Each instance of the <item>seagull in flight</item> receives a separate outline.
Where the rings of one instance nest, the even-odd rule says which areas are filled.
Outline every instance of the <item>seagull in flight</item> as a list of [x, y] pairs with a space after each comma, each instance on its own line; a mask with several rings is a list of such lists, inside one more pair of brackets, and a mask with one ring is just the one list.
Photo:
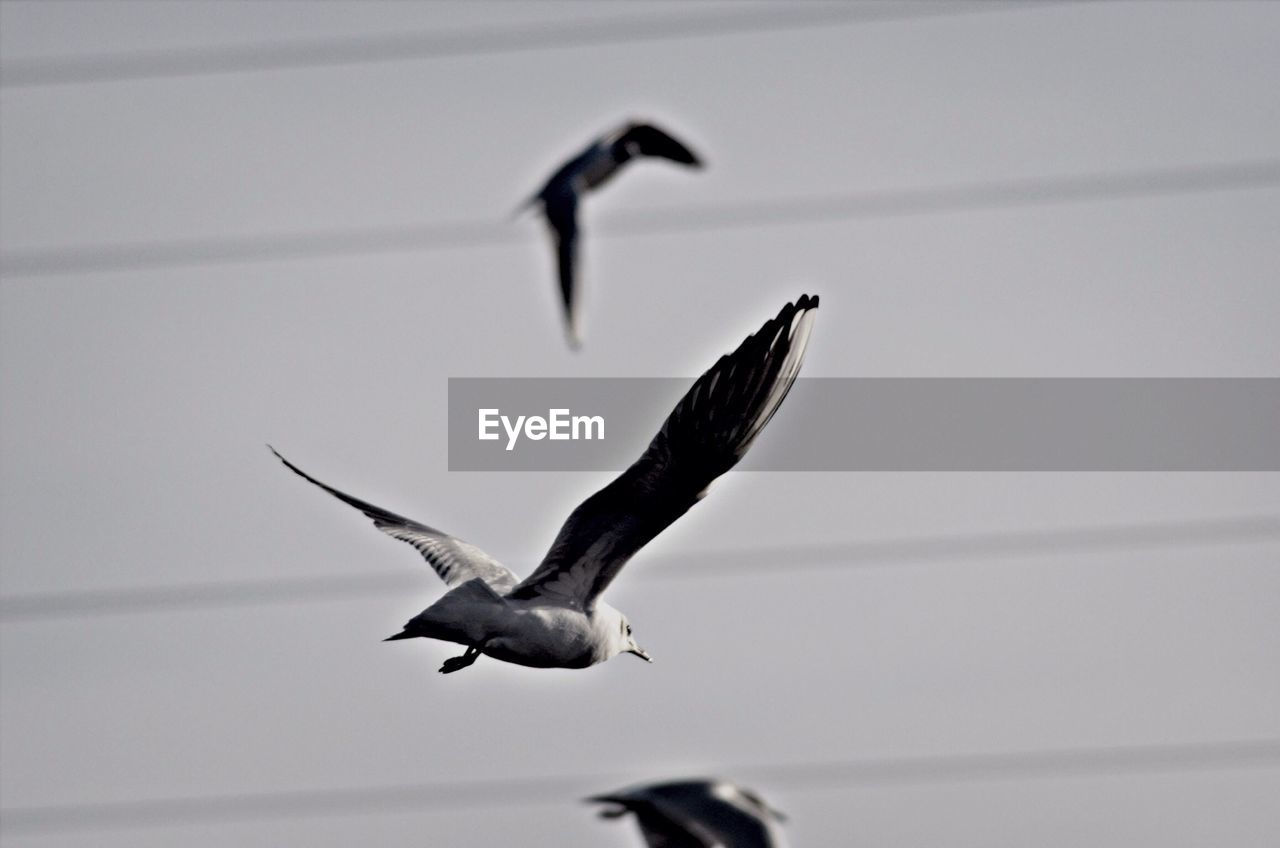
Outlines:
[[450, 590], [385, 641], [430, 637], [467, 646], [464, 655], [448, 659], [439, 670], [449, 674], [473, 664], [480, 655], [530, 667], [585, 668], [624, 652], [652, 661], [636, 641], [628, 618], [599, 598], [631, 557], [702, 498], [713, 481], [735, 465], [776, 412], [799, 372], [820, 299], [806, 295], [789, 304], [699, 378], [673, 410], [640, 458], [619, 476], [572, 511], [540, 565], [523, 581], [474, 545], [344, 493], [308, 475], [272, 448], [272, 452], [293, 472], [365, 514], [379, 530], [418, 549]]
[[571, 348], [576, 349], [581, 345], [578, 315], [578, 296], [575, 271], [578, 236], [577, 211], [581, 195], [611, 179], [630, 159], [641, 156], [664, 158], [691, 167], [702, 167], [702, 162], [687, 146], [653, 124], [633, 120], [625, 123], [594, 141], [584, 150], [561, 166], [522, 208], [531, 205], [541, 204], [556, 247], [559, 280], [565, 316], [567, 337]]
[[587, 802], [607, 805], [600, 813], [601, 818], [614, 819], [633, 814], [649, 848], [781, 848], [785, 844], [775, 824], [786, 818], [768, 806], [756, 793], [724, 780], [690, 780], [646, 785], [588, 798]]

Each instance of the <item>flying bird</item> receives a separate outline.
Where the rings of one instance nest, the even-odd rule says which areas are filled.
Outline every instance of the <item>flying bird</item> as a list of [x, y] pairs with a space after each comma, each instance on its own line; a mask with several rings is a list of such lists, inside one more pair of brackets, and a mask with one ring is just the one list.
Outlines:
[[540, 565], [523, 581], [474, 545], [344, 493], [312, 477], [270, 448], [290, 470], [365, 514], [381, 531], [418, 549], [450, 590], [385, 641], [423, 637], [466, 645], [464, 655], [447, 659], [439, 671], [449, 674], [471, 665], [480, 655], [531, 667], [585, 668], [624, 652], [651, 661], [636, 641], [628, 618], [599, 598], [631, 557], [705, 495], [710, 483], [735, 465], [779, 408], [799, 372], [820, 299], [805, 294], [782, 310], [700, 377], [672, 411], [641, 457], [617, 478], [583, 502], [569, 515]]
[[723, 780], [690, 780], [646, 785], [588, 798], [587, 802], [607, 805], [600, 813], [601, 818], [614, 819], [633, 814], [649, 848], [782, 848], [784, 842], [776, 824], [786, 817], [771, 808], [754, 792]]
[[691, 167], [702, 167], [702, 162], [687, 146], [653, 124], [637, 121], [629, 121], [594, 141], [584, 150], [561, 166], [535, 195], [520, 208], [541, 203], [555, 245], [558, 275], [564, 310], [568, 343], [576, 350], [581, 343], [578, 309], [580, 299], [576, 275], [576, 260], [579, 231], [577, 213], [580, 198], [588, 190], [597, 188], [613, 177], [622, 166], [635, 157], [644, 156], [663, 158]]

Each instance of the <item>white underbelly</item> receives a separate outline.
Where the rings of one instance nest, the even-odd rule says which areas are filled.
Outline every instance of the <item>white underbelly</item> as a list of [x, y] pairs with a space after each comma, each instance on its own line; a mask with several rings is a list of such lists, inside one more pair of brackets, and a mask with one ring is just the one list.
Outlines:
[[584, 667], [600, 660], [590, 620], [582, 613], [561, 608], [536, 607], [513, 611], [502, 628], [502, 632], [493, 634], [483, 652], [499, 660], [537, 667]]

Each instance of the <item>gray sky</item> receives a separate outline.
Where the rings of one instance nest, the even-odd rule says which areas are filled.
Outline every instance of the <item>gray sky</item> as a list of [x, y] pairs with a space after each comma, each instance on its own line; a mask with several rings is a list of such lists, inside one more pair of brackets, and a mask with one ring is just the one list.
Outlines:
[[[17, 85], [7, 74], [42, 59], [502, 25], [749, 12], [737, 4], [35, 3], [0, 4], [0, 222], [6, 272], [0, 290], [0, 590], [6, 599], [33, 593], [398, 572], [414, 589], [352, 598], [0, 623], [0, 802], [3, 808], [554, 776], [571, 778], [563, 802], [5, 835], [5, 846], [315, 845], [634, 845], [631, 829], [596, 821], [577, 797], [633, 781], [718, 772], [753, 786], [787, 814], [794, 846], [1268, 846], [1280, 840], [1280, 766], [855, 784], [787, 782], [746, 766], [1280, 739], [1280, 576], [1275, 532], [1193, 543], [1028, 546], [997, 557], [956, 545], [953, 554], [755, 568], [729, 579], [733, 551], [749, 560], [789, 546], [1280, 515], [1280, 474], [735, 474], [638, 557], [609, 592], [657, 663], [620, 659], [583, 672], [535, 671], [483, 660], [463, 675], [435, 674], [451, 646], [379, 643], [441, 590], [413, 552], [283, 470], [262, 445], [268, 441], [320, 479], [478, 543], [522, 574], [534, 567], [566, 513], [609, 474], [448, 474], [443, 404], [448, 376], [694, 376], [802, 290], [823, 295], [806, 376], [1278, 376], [1280, 189], [1270, 186], [648, 235], [608, 234], [630, 212], [1276, 160], [1280, 144], [1280, 5], [1272, 3], [1097, 3], [564, 48], [57, 85]], [[564, 349], [547, 245], [536, 219], [505, 219], [563, 157], [629, 114], [658, 119], [707, 157], [704, 174], [642, 162], [587, 203], [585, 351]], [[265, 237], [396, 230], [457, 221], [491, 221], [506, 243], [39, 274], [58, 248]], [[784, 408], [762, 439], [804, 438]]]

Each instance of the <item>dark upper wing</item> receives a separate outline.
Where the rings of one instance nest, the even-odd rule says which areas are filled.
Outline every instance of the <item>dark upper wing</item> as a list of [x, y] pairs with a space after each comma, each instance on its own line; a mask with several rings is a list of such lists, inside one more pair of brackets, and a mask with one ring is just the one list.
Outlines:
[[437, 530], [408, 519], [346, 494], [315, 479], [290, 462], [272, 447], [268, 446], [272, 451], [290, 470], [339, 499], [358, 509], [371, 519], [376, 527], [392, 537], [408, 543], [418, 550], [446, 584], [452, 588], [478, 577], [499, 593], [505, 593], [518, 583], [514, 574], [475, 546]]
[[562, 299], [567, 336], [570, 346], [576, 349], [581, 345], [578, 321], [578, 294], [576, 284], [576, 261], [578, 228], [576, 219], [577, 193], [567, 187], [563, 190], [549, 193], [543, 196], [545, 214], [555, 242], [558, 276]]
[[618, 138], [616, 143], [642, 155], [666, 158], [686, 165], [701, 166], [702, 162], [686, 145], [656, 126], [645, 123], [632, 123]]
[[738, 462], [783, 401], [800, 368], [819, 298], [805, 295], [782, 311], [699, 378], [672, 412], [641, 458], [612, 482], [583, 502], [567, 519], [540, 566], [508, 596], [527, 599], [548, 596], [588, 609], [634, 553], [688, 510], [704, 494], [708, 485]]
[[724, 848], [724, 844], [715, 838], [714, 834], [706, 832], [698, 823], [686, 821], [681, 817], [673, 816], [660, 805], [649, 799], [630, 794], [600, 796], [586, 799], [590, 802], [618, 805], [614, 808], [602, 811], [601, 816], [605, 818], [618, 818], [630, 813], [634, 815], [648, 848]]
[[669, 814], [658, 805], [636, 801], [629, 809], [634, 815], [649, 848], [726, 848], [727, 844], [715, 838], [714, 834], [709, 833], [697, 822], [680, 820]]

